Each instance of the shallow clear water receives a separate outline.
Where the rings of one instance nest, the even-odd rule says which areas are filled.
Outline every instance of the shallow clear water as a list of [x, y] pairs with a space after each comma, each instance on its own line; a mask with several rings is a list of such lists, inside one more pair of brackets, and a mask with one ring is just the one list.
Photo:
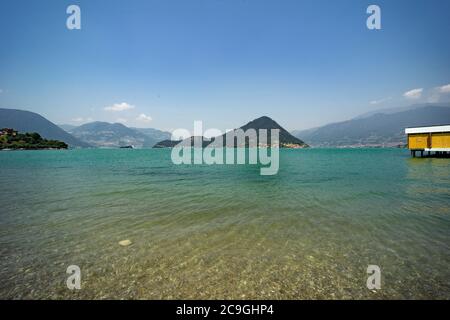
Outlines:
[[[186, 298], [305, 299], [450, 298], [450, 159], [413, 159], [405, 149], [335, 149], [281, 150], [279, 175], [259, 176], [259, 166], [244, 165], [206, 166], [176, 166], [171, 163], [169, 150], [89, 150], [0, 152], [0, 298], [125, 298]], [[71, 291], [66, 288], [66, 267], [78, 264], [82, 273], [82, 290]], [[366, 288], [368, 264], [380, 265], [382, 275], [382, 289], [375, 292]], [[134, 243], [126, 248], [117, 244], [122, 239], [129, 239]]]

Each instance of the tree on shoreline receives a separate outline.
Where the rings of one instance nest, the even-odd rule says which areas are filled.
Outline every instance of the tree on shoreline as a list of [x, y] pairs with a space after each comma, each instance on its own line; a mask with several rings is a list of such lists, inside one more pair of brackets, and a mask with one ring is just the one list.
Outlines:
[[56, 140], [48, 140], [41, 137], [39, 133], [34, 132], [30, 133], [20, 133], [14, 129], [8, 128], [4, 128], [0, 130], [0, 149], [24, 149], [28, 150], [49, 149], [67, 149], [68, 145], [64, 142]]

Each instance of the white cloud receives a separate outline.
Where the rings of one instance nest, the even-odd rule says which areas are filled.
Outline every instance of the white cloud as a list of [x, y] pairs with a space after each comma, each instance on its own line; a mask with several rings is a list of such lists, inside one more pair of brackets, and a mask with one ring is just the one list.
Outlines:
[[441, 93], [450, 93], [450, 84], [445, 85], [440, 87], [438, 87], [438, 91]]
[[103, 109], [107, 111], [118, 112], [132, 109], [136, 108], [134, 106], [129, 104], [125, 102], [121, 102], [123, 103], [118, 103], [111, 105], [113, 106], [108, 106]]
[[148, 122], [152, 121], [152, 118], [149, 116], [142, 113], [143, 114], [141, 114], [135, 119], [138, 121], [144, 122]]
[[378, 100], [374, 100], [370, 101], [370, 104], [373, 105], [377, 105], [388, 101], [392, 99], [392, 97], [387, 97], [389, 98], [383, 98]]
[[91, 122], [94, 120], [90, 117], [86, 118], [81, 117], [77, 117], [70, 120], [73, 122]]
[[403, 94], [404, 97], [408, 99], [419, 99], [421, 97], [423, 90], [423, 88], [419, 88], [415, 89], [408, 91]]

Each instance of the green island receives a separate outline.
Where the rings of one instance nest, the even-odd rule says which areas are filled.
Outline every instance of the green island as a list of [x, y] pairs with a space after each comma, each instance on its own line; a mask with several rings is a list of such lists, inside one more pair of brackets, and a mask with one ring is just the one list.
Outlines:
[[64, 142], [56, 140], [48, 140], [41, 137], [41, 135], [35, 132], [31, 133], [20, 133], [13, 129], [8, 128], [4, 128], [0, 130], [0, 150], [31, 150], [54, 149], [67, 149], [68, 145]]

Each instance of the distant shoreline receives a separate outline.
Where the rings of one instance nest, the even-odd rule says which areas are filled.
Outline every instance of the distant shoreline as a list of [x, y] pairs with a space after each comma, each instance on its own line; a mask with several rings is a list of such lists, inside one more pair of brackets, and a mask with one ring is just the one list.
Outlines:
[[20, 148], [12, 149], [7, 148], [3, 149], [0, 149], [0, 151], [40, 151], [45, 150], [49, 151], [54, 150], [69, 150], [71, 149], [63, 148]]
[[[174, 147], [145, 148], [132, 148], [134, 149], [128, 148], [112, 147], [110, 148], [100, 147], [98, 148], [44, 148], [38, 149], [40, 148], [22, 148], [10, 149], [6, 148], [4, 149], [0, 149], [0, 151], [47, 151], [64, 150], [68, 151], [73, 150], [156, 150], [173, 149]], [[287, 150], [305, 150], [336, 149], [349, 149], [347, 150], [354, 149], [407, 149], [407, 146], [385, 146], [387, 147], [379, 146], [380, 147], [372, 146], [347, 146], [343, 147], [339, 146], [333, 146], [325, 147], [321, 146], [319, 147], [297, 148], [290, 148], [282, 147], [278, 149]], [[243, 147], [247, 149], [249, 147]]]

